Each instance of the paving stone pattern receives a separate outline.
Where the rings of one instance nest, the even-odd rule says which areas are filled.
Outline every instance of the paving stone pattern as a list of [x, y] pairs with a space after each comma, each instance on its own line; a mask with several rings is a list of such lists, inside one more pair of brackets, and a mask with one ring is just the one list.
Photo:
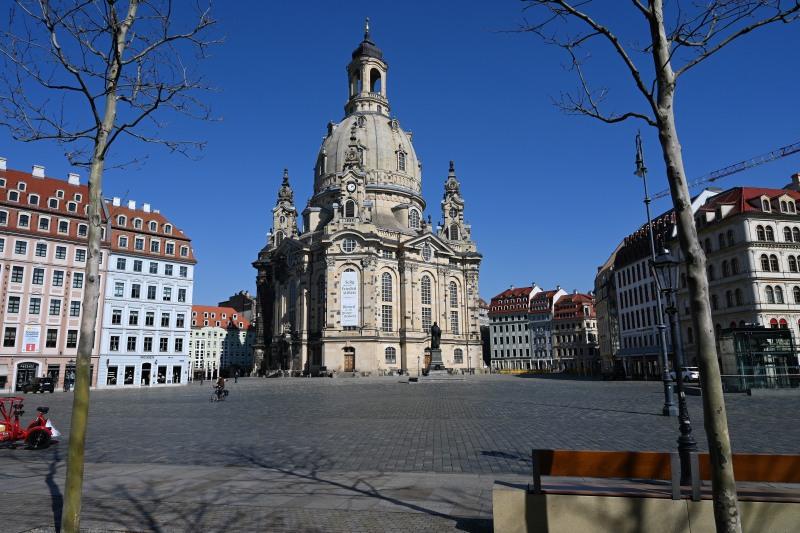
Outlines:
[[[152, 463], [196, 465], [274, 466], [284, 468], [356, 471], [405, 471], [528, 474], [531, 448], [672, 450], [677, 436], [677, 419], [660, 416], [662, 389], [658, 382], [610, 382], [502, 376], [475, 377], [466, 381], [409, 384], [398, 378], [243, 379], [229, 386], [231, 393], [226, 402], [210, 403], [211, 383], [168, 388], [118, 391], [93, 391], [87, 457], [91, 462]], [[753, 397], [726, 395], [734, 451], [797, 453], [800, 428], [795, 422], [800, 405], [800, 396]], [[30, 396], [27, 405], [30, 414], [39, 403], [50, 405], [50, 417], [59, 429], [68, 435], [72, 393]], [[705, 450], [700, 397], [688, 397], [697, 443]], [[43, 460], [50, 452], [26, 455], [24, 460]]]

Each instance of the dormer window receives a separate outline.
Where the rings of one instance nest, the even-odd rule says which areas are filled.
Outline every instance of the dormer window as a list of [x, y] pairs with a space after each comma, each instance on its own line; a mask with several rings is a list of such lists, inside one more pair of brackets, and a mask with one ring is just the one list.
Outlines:
[[20, 191], [25, 191], [26, 189], [26, 183], [24, 182], [19, 182], [17, 187], [19, 190]]
[[794, 201], [789, 201], [788, 204], [788, 212], [794, 214], [796, 211], [796, 207]]
[[780, 202], [780, 208], [781, 212], [787, 213], [788, 211], [788, 205], [786, 201], [782, 200]]
[[56, 193], [56, 197], [60, 199], [63, 199], [65, 195], [64, 191], [62, 190], [57, 190]]
[[142, 227], [142, 219], [138, 218], [134, 218], [136, 219], [133, 219], [133, 225], [135, 229], [141, 229]]
[[148, 227], [149, 227], [149, 231], [153, 232], [157, 232], [157, 223], [154, 221], [150, 221]]
[[397, 170], [404, 172], [406, 169], [406, 152], [402, 150], [402, 146], [399, 146], [397, 153]]
[[76, 202], [81, 202], [82, 200], [82, 195], [79, 193], [74, 193], [73, 198]]
[[188, 246], [182, 246], [180, 250], [180, 255], [183, 257], [188, 257], [189, 253], [189, 249]]
[[11, 190], [10, 192], [9, 190], [8, 197], [9, 201], [17, 202], [19, 199], [19, 192], [15, 190]]
[[49, 198], [48, 201], [48, 207], [51, 209], [58, 209], [58, 200], [55, 198]]
[[5, 178], [0, 178], [0, 188], [5, 188], [6, 184], [6, 182]]
[[39, 205], [39, 196], [34, 194], [30, 194], [28, 198], [28, 203], [31, 205]]
[[173, 233], [172, 232], [172, 226], [169, 224], [165, 224], [164, 227], [164, 233], [169, 234]]
[[766, 212], [770, 212], [771, 210], [771, 206], [769, 201], [767, 198], [763, 198], [762, 201], [762, 210]]
[[77, 203], [73, 202], [69, 202], [67, 205], [67, 210], [70, 212], [76, 212], [77, 210]]
[[123, 227], [126, 226], [127, 220], [125, 216], [123, 215], [119, 215], [117, 218], [117, 223], [118, 225]]

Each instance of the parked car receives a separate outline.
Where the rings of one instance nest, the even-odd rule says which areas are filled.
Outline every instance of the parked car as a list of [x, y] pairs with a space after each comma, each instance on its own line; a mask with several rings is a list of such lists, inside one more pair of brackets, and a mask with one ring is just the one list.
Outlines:
[[55, 384], [52, 378], [48, 377], [38, 377], [40, 378], [35, 378], [24, 385], [23, 390], [24, 393], [41, 393], [48, 392], [53, 393], [54, 391]]
[[[693, 382], [699, 381], [699, 367], [684, 367], [682, 370], [682, 376], [684, 381]], [[676, 374], [674, 370], [670, 372], [670, 378], [674, 381], [676, 378]]]

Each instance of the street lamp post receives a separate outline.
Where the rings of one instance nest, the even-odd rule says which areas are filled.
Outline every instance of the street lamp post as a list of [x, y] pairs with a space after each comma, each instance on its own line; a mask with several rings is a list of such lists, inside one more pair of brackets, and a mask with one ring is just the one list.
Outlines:
[[660, 292], [664, 293], [667, 299], [667, 306], [666, 311], [669, 317], [672, 337], [678, 398], [680, 435], [677, 440], [681, 466], [681, 483], [685, 484], [690, 482], [691, 477], [690, 464], [690, 453], [697, 452], [697, 444], [693, 436], [689, 412], [688, 412], [683, 384], [683, 367], [684, 363], [683, 350], [677, 316], [677, 309], [675, 301], [675, 294], [677, 290], [677, 283], [679, 263], [667, 250], [663, 250], [650, 265], [652, 269]]
[[[664, 322], [661, 293], [656, 290], [656, 320], [659, 337], [662, 372], [662, 377], [664, 392], [664, 404], [662, 410], [662, 416], [674, 416], [678, 414], [674, 400], [672, 385], [669, 373], [669, 366], [666, 336], [666, 326]], [[646, 208], [651, 254], [651, 261], [656, 261], [655, 241], [650, 210], [651, 199], [647, 187], [647, 169], [644, 164], [641, 136], [637, 132], [636, 141], [636, 170], [634, 174], [642, 179], [644, 190], [644, 203]]]

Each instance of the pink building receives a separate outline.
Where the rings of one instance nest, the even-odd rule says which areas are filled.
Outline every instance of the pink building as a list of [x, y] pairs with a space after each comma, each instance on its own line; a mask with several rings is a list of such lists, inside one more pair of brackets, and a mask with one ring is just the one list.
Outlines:
[[[74, 376], [74, 366], [77, 350], [87, 255], [87, 221], [88, 187], [80, 185], [78, 175], [70, 174], [67, 181], [45, 177], [44, 168], [36, 165], [30, 173], [6, 169], [6, 159], [0, 158], [0, 303], [0, 314], [2, 341], [0, 348], [0, 391], [12, 392], [36, 377], [51, 376], [59, 389]], [[92, 355], [92, 387], [96, 384], [99, 356]], [[100, 294], [104, 294], [107, 260], [101, 263]], [[108, 258], [107, 240], [104, 240], [101, 261]], [[97, 333], [93, 353], [98, 355], [100, 337]], [[98, 314], [96, 329], [99, 333], [102, 315]]]

